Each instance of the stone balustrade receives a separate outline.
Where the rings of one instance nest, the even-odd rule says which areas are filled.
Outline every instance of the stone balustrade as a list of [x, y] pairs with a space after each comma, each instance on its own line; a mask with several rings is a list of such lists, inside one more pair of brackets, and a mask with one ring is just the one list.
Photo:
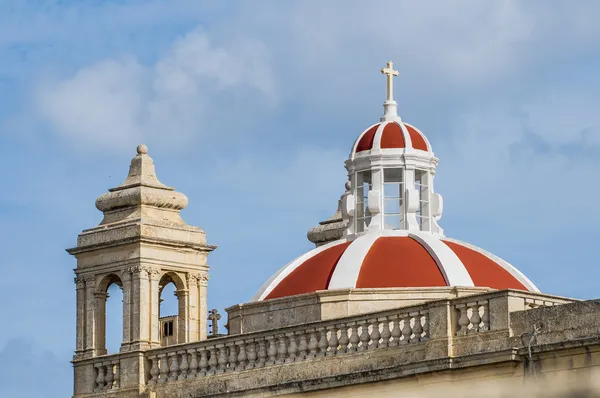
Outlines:
[[455, 311], [457, 312], [456, 321], [456, 335], [463, 335], [490, 330], [489, 300], [477, 300], [461, 303], [454, 304]]
[[359, 316], [282, 329], [275, 331], [263, 332], [212, 339], [197, 343], [163, 348], [149, 351], [147, 357], [151, 364], [147, 384], [152, 385], [222, 373], [257, 368], [279, 364], [309, 360], [318, 357], [343, 355], [349, 353], [422, 342], [429, 339], [429, 319], [427, 309], [421, 306], [413, 308], [404, 308]]
[[508, 291], [500, 293], [495, 292], [481, 295], [469, 296], [453, 300], [455, 336], [464, 336], [468, 334], [482, 332], [507, 328], [509, 326], [503, 324], [498, 326], [492, 325], [490, 321], [490, 300], [495, 300], [506, 304], [507, 313], [515, 311], [526, 310], [546, 306], [553, 306], [567, 303], [573, 300], [535, 293], [516, 291]]
[[113, 355], [101, 356], [94, 360], [93, 365], [95, 372], [94, 387], [93, 392], [105, 392], [118, 389], [120, 385], [120, 362], [118, 353]]
[[[540, 306], [554, 306], [572, 301], [559, 297], [511, 290], [490, 292], [451, 299], [436, 300], [414, 306], [397, 308], [299, 324], [273, 329], [213, 338], [202, 341], [110, 355], [74, 360], [76, 368], [85, 373], [89, 382], [85, 394], [98, 394], [114, 392], [126, 394], [144, 384], [151, 391], [162, 391], [177, 382], [194, 380], [198, 383], [212, 383], [212, 375], [271, 367], [283, 364], [293, 364], [346, 356], [343, 362], [351, 364], [364, 354], [368, 357], [385, 355], [387, 347], [396, 347], [394, 359], [407, 353], [409, 362], [433, 360], [446, 357], [450, 345], [454, 356], [466, 356], [486, 351], [505, 350], [516, 344], [508, 338], [524, 328], [514, 331], [511, 314], [529, 311]], [[122, 373], [120, 369], [128, 369], [133, 367], [140, 371]], [[477, 339], [470, 341], [469, 336], [477, 334]], [[397, 350], [406, 345], [408, 350]]]

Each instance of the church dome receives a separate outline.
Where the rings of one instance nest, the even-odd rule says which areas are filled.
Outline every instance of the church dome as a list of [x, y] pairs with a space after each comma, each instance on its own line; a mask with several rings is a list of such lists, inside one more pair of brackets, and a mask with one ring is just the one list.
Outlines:
[[386, 121], [376, 124], [363, 131], [355, 142], [352, 149], [352, 157], [393, 149], [409, 150], [412, 149], [432, 153], [431, 145], [423, 133], [415, 127], [407, 123], [400, 121]]
[[393, 97], [392, 78], [398, 75], [391, 61], [380, 71], [387, 76], [387, 98], [384, 104], [384, 113], [379, 122], [366, 129], [355, 141], [345, 165], [348, 175], [346, 190], [340, 199], [337, 213], [309, 231], [308, 237], [317, 247], [294, 260], [282, 268], [266, 282], [255, 296], [254, 301], [273, 299], [324, 290], [351, 289], [401, 288], [421, 289], [447, 287], [510, 289], [538, 291], [534, 284], [509, 263], [478, 247], [446, 237], [439, 223], [443, 210], [443, 198], [435, 189], [435, 177], [438, 161], [427, 138], [420, 130], [402, 120], [397, 113], [397, 104]]
[[258, 301], [324, 290], [351, 288], [421, 288], [447, 286], [474, 287], [488, 287], [494, 289], [514, 289], [530, 291], [538, 291], [535, 285], [519, 271], [507, 262], [480, 248], [454, 239], [436, 237], [428, 233], [400, 231], [387, 231], [383, 234], [365, 234], [351, 241], [343, 239], [315, 248], [294, 260], [282, 268], [265, 283], [253, 299]]

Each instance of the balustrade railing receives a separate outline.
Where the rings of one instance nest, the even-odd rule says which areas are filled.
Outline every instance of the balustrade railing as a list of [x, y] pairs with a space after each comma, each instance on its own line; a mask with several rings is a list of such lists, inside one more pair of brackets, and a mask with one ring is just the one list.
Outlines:
[[[455, 335], [460, 336], [492, 330], [495, 326], [490, 324], [490, 297], [494, 297], [504, 300], [504, 296], [498, 296], [497, 292], [484, 295], [478, 295], [472, 298], [466, 297], [454, 300], [454, 317]], [[544, 306], [552, 306], [564, 304], [573, 301], [570, 299], [564, 299], [535, 293], [510, 291], [501, 293], [509, 297], [517, 298], [522, 301], [523, 305], [518, 305], [514, 310], [527, 310]]]
[[94, 392], [100, 392], [111, 391], [119, 388], [120, 384], [120, 364], [118, 354], [117, 355], [103, 356], [94, 361], [93, 365], [95, 370]]
[[466, 335], [470, 333], [475, 333], [490, 330], [489, 303], [488, 299], [456, 304], [455, 309], [457, 313], [457, 322], [456, 335]]
[[315, 323], [313, 326], [307, 325], [286, 328], [275, 331], [260, 332], [208, 340], [184, 346], [167, 347], [149, 351], [147, 358], [151, 365], [147, 383], [152, 385], [210, 375], [307, 360], [320, 357], [335, 356], [387, 347], [398, 346], [426, 341], [429, 336], [429, 322], [428, 311], [421, 306], [413, 310], [404, 308], [354, 317]]

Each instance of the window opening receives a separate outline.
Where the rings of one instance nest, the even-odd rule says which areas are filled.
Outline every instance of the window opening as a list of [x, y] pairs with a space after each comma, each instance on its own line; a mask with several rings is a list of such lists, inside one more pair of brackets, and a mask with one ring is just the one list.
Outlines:
[[362, 232], [369, 226], [371, 219], [371, 215], [368, 209], [368, 194], [372, 187], [371, 170], [367, 170], [356, 173], [356, 204], [355, 208], [356, 214], [356, 232]]
[[384, 229], [401, 229], [403, 226], [404, 217], [403, 216], [403, 194], [404, 190], [403, 173], [403, 169], [399, 168], [388, 168], [384, 170], [384, 218]]
[[429, 200], [427, 178], [427, 171], [421, 170], [415, 170], [415, 189], [418, 191], [419, 205], [416, 215], [417, 221], [419, 225], [421, 230], [429, 230], [428, 226], [429, 224]]

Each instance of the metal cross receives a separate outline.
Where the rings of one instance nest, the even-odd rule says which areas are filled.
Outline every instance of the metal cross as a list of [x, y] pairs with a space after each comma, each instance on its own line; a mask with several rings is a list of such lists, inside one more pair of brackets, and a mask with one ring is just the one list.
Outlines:
[[393, 101], [393, 77], [399, 75], [399, 71], [393, 69], [393, 61], [388, 61], [386, 67], [381, 69], [381, 73], [387, 75], [387, 101]]
[[216, 309], [212, 309], [208, 317], [208, 320], [210, 320], [212, 324], [212, 335], [215, 336], [218, 334], [218, 322], [221, 318], [221, 316]]

